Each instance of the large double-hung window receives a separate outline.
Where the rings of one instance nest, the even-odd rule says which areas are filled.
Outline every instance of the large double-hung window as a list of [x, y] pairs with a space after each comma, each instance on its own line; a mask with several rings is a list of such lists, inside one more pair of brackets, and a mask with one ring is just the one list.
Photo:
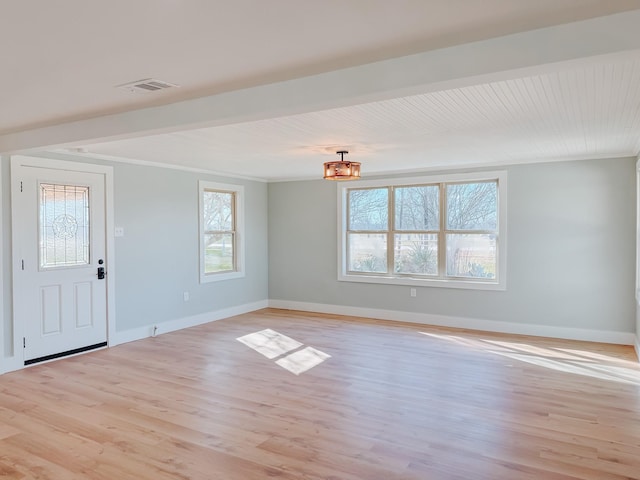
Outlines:
[[506, 174], [502, 172], [485, 172], [471, 174], [351, 183], [339, 186], [340, 221], [339, 236], [339, 280], [464, 288], [504, 289], [506, 266]]

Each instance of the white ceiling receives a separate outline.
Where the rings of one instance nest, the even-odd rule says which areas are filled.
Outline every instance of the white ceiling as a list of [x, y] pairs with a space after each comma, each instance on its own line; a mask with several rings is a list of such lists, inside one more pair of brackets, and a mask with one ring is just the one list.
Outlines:
[[[637, 155], [640, 149], [640, 44], [615, 26], [638, 18], [640, 0], [345, 0], [269, 0], [199, 1], [195, 0], [23, 1], [0, 1], [0, 152], [30, 151], [60, 147], [81, 147], [91, 154], [130, 161], [144, 161], [265, 179], [320, 177], [322, 162], [335, 158], [334, 151], [346, 146], [351, 160], [362, 161], [364, 174], [438, 167]], [[147, 95], [131, 94], [113, 87], [143, 78], [156, 78], [181, 87]], [[587, 19], [615, 13], [596, 25]], [[587, 52], [562, 56], [564, 49]], [[523, 33], [545, 27], [530, 36]]]

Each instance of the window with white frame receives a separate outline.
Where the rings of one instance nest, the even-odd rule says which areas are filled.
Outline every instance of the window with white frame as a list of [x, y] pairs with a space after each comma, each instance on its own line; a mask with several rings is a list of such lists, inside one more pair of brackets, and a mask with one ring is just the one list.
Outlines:
[[483, 172], [476, 173], [352, 183], [339, 186], [340, 223], [339, 234], [339, 280], [362, 282], [451, 287], [458, 288], [504, 289], [506, 268], [506, 172]]
[[201, 283], [236, 278], [244, 276], [244, 248], [243, 197], [244, 191], [242, 186], [237, 185], [200, 181], [199, 186], [200, 210], [200, 279]]

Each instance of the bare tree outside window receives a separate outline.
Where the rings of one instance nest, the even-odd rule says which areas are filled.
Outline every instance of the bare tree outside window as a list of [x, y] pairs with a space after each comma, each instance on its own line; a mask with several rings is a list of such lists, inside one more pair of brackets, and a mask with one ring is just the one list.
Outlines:
[[349, 225], [348, 243], [349, 247], [349, 270], [357, 272], [387, 273], [387, 252], [388, 244], [387, 233], [389, 221], [389, 188], [384, 188], [371, 189], [350, 190], [348, 203], [349, 211], [348, 221]]
[[497, 182], [490, 182], [453, 184], [447, 185], [447, 230], [495, 230], [497, 226]]
[[447, 249], [446, 272], [448, 276], [482, 278], [493, 279], [496, 275], [496, 264], [497, 204], [498, 200], [497, 189], [497, 181], [485, 182], [453, 184], [446, 185], [447, 232], [446, 239]]
[[375, 231], [380, 231], [387, 230], [388, 226], [388, 211], [389, 195], [388, 188], [379, 188], [375, 189], [350, 190], [349, 195], [349, 230]]
[[440, 220], [439, 205], [440, 189], [438, 185], [420, 186], [396, 187], [394, 191], [395, 208], [394, 263], [394, 272], [402, 274], [415, 274], [438, 275], [438, 235]]
[[496, 278], [497, 263], [498, 207], [498, 180], [474, 182], [444, 182], [431, 184], [405, 185], [351, 189], [347, 189], [347, 271], [361, 274], [366, 273], [375, 275], [444, 278], [473, 278], [481, 280], [492, 280]]
[[234, 257], [235, 221], [234, 217], [235, 203], [235, 192], [229, 192], [205, 190], [203, 194], [204, 247], [205, 273], [212, 273], [234, 271]]

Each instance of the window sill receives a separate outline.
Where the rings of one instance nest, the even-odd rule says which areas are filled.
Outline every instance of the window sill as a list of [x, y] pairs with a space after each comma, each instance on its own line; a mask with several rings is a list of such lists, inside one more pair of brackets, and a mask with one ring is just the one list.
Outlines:
[[506, 282], [500, 282], [480, 281], [457, 279], [429, 279], [406, 277], [374, 276], [368, 275], [358, 275], [338, 274], [338, 281], [361, 283], [368, 283], [392, 285], [401, 285], [423, 287], [450, 288], [457, 289], [479, 290], [502, 291], [506, 290]]
[[227, 280], [244, 277], [245, 275], [244, 271], [233, 271], [235, 272], [205, 274], [201, 275], [200, 279], [200, 283], [208, 283]]

